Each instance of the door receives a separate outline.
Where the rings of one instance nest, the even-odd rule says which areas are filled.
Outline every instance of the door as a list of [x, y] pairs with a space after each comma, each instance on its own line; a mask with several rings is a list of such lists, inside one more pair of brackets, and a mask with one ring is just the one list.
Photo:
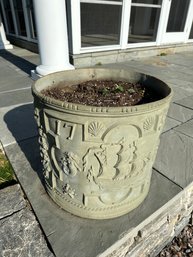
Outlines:
[[162, 39], [162, 43], [177, 43], [184, 42], [186, 41], [188, 29], [190, 25], [189, 19], [189, 15], [190, 9], [192, 2], [192, 0], [165, 0], [164, 13], [164, 17], [165, 19], [163, 29], [164, 27], [164, 31]]

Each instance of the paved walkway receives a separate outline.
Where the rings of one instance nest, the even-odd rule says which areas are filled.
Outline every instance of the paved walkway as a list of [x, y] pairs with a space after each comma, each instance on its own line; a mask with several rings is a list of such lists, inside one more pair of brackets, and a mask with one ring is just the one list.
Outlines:
[[[38, 147], [36, 126], [33, 117], [33, 107], [30, 87], [32, 82], [29, 76], [30, 72], [39, 62], [39, 56], [21, 48], [16, 48], [8, 52], [0, 51], [0, 139], [9, 158], [17, 176], [38, 220], [34, 216], [23, 196], [19, 184], [0, 191], [0, 248], [3, 257], [11, 256], [10, 251], [16, 247], [18, 252], [14, 255], [23, 257], [32, 256], [53, 256], [46, 243], [46, 239], [57, 257], [85, 257], [108, 256], [107, 248], [113, 249], [115, 242], [124, 236], [127, 232], [140, 225], [158, 211], [193, 181], [193, 71], [193, 53], [186, 52], [173, 55], [161, 56], [140, 59], [118, 64], [112, 64], [108, 66], [135, 70], [152, 75], [164, 80], [171, 85], [174, 91], [174, 97], [168, 115], [157, 157], [154, 167], [151, 187], [147, 198], [138, 208], [128, 214], [116, 219], [104, 221], [95, 221], [78, 218], [60, 209], [47, 195], [42, 184], [41, 166]], [[38, 221], [41, 225], [42, 231], [38, 225]], [[33, 235], [28, 235], [29, 230]], [[1, 201], [5, 197], [6, 201]]]

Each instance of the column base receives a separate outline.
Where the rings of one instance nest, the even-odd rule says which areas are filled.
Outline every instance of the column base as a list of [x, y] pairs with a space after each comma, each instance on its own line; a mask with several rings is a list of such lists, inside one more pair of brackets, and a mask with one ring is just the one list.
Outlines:
[[13, 49], [13, 45], [9, 44], [11, 43], [5, 44], [0, 43], [0, 50], [8, 50]]
[[63, 66], [51, 66], [41, 65], [37, 66], [36, 70], [37, 74], [40, 74], [38, 75], [43, 76], [56, 72], [68, 70], [73, 70], [75, 69], [73, 65], [69, 64], [67, 64]]
[[38, 74], [35, 70], [31, 70], [31, 79], [35, 81], [42, 77], [42, 76]]

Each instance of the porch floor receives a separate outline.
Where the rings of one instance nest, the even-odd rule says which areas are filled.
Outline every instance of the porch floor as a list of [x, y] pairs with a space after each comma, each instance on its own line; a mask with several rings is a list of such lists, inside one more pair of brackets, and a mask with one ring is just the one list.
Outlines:
[[[128, 62], [104, 65], [106, 67], [129, 69], [155, 76], [167, 82], [174, 89], [174, 97], [167, 118], [165, 127], [161, 137], [161, 141], [153, 171], [152, 181], [150, 191], [144, 202], [135, 210], [119, 218], [101, 221], [82, 219], [74, 216], [61, 209], [48, 197], [43, 186], [36, 125], [33, 116], [33, 106], [31, 92], [32, 81], [29, 76], [30, 72], [39, 62], [39, 56], [26, 50], [15, 47], [12, 51], [0, 51], [0, 140], [7, 155], [13, 167], [18, 180], [31, 205], [42, 230], [56, 257], [133, 256], [155, 256], [163, 246], [174, 235], [175, 231], [161, 240], [148, 242], [155, 246], [144, 253], [139, 251], [140, 245], [145, 245], [143, 238], [138, 232], [143, 230], [150, 223], [154, 228], [160, 215], [169, 213], [171, 207], [184, 192], [192, 193], [193, 175], [193, 52], [183, 52], [170, 55], [136, 59]], [[11, 235], [1, 234], [2, 245], [0, 242], [0, 249], [3, 254], [10, 249], [9, 241], [14, 241], [17, 231]], [[9, 200], [3, 202], [10, 210], [9, 214], [4, 213], [0, 203], [0, 221], [6, 218], [8, 223], [14, 212]], [[130, 252], [124, 252], [124, 244], [130, 240], [136, 241]], [[188, 211], [187, 219], [181, 219], [180, 228], [186, 223], [192, 210], [193, 206], [186, 206]], [[38, 256], [52, 256], [51, 252], [46, 254], [39, 249], [40, 253]], [[15, 190], [15, 186], [10, 186], [10, 193], [4, 195], [9, 199], [11, 192]], [[17, 243], [18, 252], [24, 246]], [[117, 253], [117, 249], [122, 247], [123, 251]], [[23, 251], [20, 256], [29, 256]], [[5, 226], [9, 226], [3, 222], [1, 229]], [[141, 237], [139, 242], [136, 236]], [[14, 229], [19, 229], [17, 224]], [[25, 251], [30, 251], [31, 246]], [[20, 212], [24, 207], [19, 208]], [[32, 240], [36, 240], [35, 235]], [[0, 191], [1, 195], [4, 189]], [[17, 202], [22, 200], [18, 198]]]

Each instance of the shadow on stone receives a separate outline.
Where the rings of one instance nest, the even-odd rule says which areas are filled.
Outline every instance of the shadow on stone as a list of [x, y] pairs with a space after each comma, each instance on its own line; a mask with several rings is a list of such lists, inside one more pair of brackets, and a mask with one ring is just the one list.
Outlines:
[[30, 75], [31, 71], [32, 70], [33, 70], [37, 67], [34, 64], [28, 61], [21, 57], [15, 55], [10, 52], [9, 52], [5, 50], [1, 50], [0, 53], [0, 57], [1, 57], [13, 64], [23, 71], [29, 75]]
[[[24, 154], [32, 169], [37, 172], [37, 174], [41, 181], [42, 181], [42, 177], [41, 172], [42, 168], [40, 158], [40, 154], [38, 140], [37, 134], [38, 136], [37, 126], [33, 116], [33, 104], [24, 104], [26, 105], [19, 106], [7, 112], [4, 117], [4, 120], [8, 128], [21, 150]], [[30, 140], [30, 147], [24, 147], [27, 145], [23, 142]]]

